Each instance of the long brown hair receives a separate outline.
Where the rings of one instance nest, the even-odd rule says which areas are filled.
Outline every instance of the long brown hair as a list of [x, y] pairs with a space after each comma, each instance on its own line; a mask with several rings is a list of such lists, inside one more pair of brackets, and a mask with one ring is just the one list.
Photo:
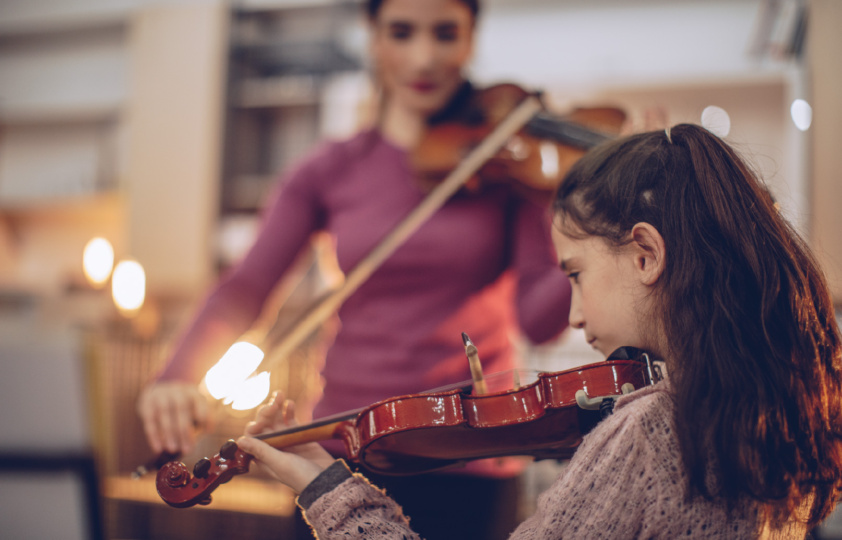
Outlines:
[[[757, 500], [775, 525], [787, 520], [799, 505], [815, 496], [808, 522], [816, 524], [833, 510], [842, 485], [842, 343], [827, 283], [805, 243], [776, 210], [768, 191], [731, 147], [703, 128], [683, 123], [669, 130], [633, 135], [593, 149], [572, 168], [558, 190], [552, 207], [563, 224], [574, 224], [587, 235], [601, 236], [616, 245], [623, 245], [634, 223], [647, 222], [659, 229], [666, 246], [666, 266], [655, 293], [660, 305], [656, 316], [664, 331], [673, 361], [669, 366], [680, 445], [692, 488], [704, 496], [734, 504], [745, 495]], [[716, 485], [706, 485], [706, 471], [712, 467], [719, 474]]]

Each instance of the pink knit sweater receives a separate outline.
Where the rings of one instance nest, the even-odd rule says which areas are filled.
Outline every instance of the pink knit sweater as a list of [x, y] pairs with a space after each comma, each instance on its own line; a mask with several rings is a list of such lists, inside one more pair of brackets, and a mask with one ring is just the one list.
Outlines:
[[[607, 539], [652, 538], [664, 539], [687, 538], [805, 538], [807, 528], [795, 523], [783, 530], [769, 531], [759, 523], [755, 507], [747, 501], [729, 515], [724, 507], [700, 497], [687, 498], [688, 486], [674, 429], [673, 406], [666, 384], [657, 384], [618, 399], [614, 414], [604, 420], [586, 437], [576, 453], [552, 487], [539, 498], [536, 513], [513, 532], [511, 539]], [[393, 501], [359, 475], [341, 477], [339, 485], [314, 499], [309, 486], [298, 500], [319, 539], [418, 538], [410, 529], [410, 522]]]

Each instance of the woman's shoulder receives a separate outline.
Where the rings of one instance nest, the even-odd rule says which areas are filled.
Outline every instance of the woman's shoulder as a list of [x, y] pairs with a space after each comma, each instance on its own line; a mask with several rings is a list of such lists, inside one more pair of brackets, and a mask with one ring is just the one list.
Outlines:
[[329, 138], [323, 139], [317, 143], [293, 166], [292, 174], [303, 173], [310, 175], [322, 175], [335, 176], [336, 172], [350, 169], [353, 165], [372, 156], [378, 148], [384, 145], [383, 139], [375, 129], [366, 129], [344, 138]]
[[365, 130], [345, 138], [329, 138], [320, 140], [288, 168], [282, 176], [281, 186], [286, 184], [298, 188], [316, 189], [326, 187], [331, 182], [342, 176], [342, 172], [350, 170], [355, 163], [365, 159], [380, 142], [379, 135], [372, 130]]
[[391, 147], [376, 128], [366, 128], [350, 136], [338, 138], [334, 137], [323, 139], [317, 144], [311, 153], [311, 158], [327, 158], [345, 161], [362, 159], [382, 146]]

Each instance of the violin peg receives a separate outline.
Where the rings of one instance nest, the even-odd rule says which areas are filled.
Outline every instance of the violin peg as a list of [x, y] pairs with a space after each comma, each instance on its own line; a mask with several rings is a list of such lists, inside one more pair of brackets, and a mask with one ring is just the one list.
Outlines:
[[226, 442], [221, 446], [220, 451], [220, 456], [228, 460], [230, 460], [234, 458], [238, 449], [236, 442], [232, 439]]
[[208, 458], [204, 457], [195, 463], [193, 470], [194, 477], [199, 478], [206, 478], [208, 475], [212, 465], [211, 461]]

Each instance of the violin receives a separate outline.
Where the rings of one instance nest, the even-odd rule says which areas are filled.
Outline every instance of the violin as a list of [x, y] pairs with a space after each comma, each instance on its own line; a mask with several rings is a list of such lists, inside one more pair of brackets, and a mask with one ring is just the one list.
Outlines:
[[[508, 388], [483, 394], [476, 393], [473, 383], [464, 383], [453, 388], [390, 398], [353, 412], [324, 419], [316, 423], [256, 436], [274, 447], [281, 449], [303, 443], [334, 439], [342, 439], [349, 460], [372, 472], [391, 475], [408, 475], [450, 468], [477, 459], [502, 456], [531, 456], [537, 459], [570, 457], [586, 433], [611, 410], [616, 397], [657, 382], [661, 376], [648, 355], [637, 349], [626, 347], [618, 350], [605, 361], [559, 372], [537, 374], [534, 381], [522, 385], [517, 371], [496, 380], [508, 382]], [[159, 495], [170, 506], [181, 508], [210, 503], [212, 491], [236, 475], [247, 473], [252, 457], [239, 449], [233, 440], [228, 440], [213, 458], [198, 460], [191, 473], [183, 463], [172, 460], [158, 471], [156, 485]]]
[[[486, 161], [466, 184], [468, 191], [477, 191], [481, 185], [490, 182], [516, 182], [517, 186], [531, 191], [548, 193], [554, 191], [567, 171], [588, 149], [617, 136], [626, 118], [624, 110], [612, 107], [579, 108], [562, 117], [554, 115], [543, 108], [537, 112], [516, 133], [512, 134], [501, 150]], [[477, 90], [469, 83], [465, 83], [448, 105], [440, 112], [429, 119], [425, 135], [411, 154], [410, 161], [423, 188], [432, 189], [486, 137], [496, 125], [529, 96], [533, 94], [513, 83], [504, 83]]]

